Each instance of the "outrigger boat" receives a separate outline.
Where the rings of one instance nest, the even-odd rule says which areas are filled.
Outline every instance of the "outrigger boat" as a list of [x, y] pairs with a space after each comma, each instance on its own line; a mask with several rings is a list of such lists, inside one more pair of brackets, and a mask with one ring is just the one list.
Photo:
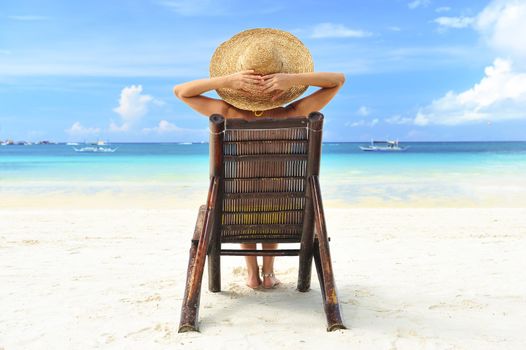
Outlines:
[[92, 146], [89, 146], [87, 147], [78, 148], [74, 147], [72, 148], [77, 152], [91, 152], [93, 153], [98, 152], [107, 153], [111, 153], [115, 152], [118, 148], [119, 147], [115, 148], [96, 146], [98, 147]]
[[385, 141], [371, 141], [371, 144], [367, 146], [359, 146], [361, 150], [366, 151], [378, 151], [382, 152], [399, 151], [405, 151], [408, 147], [409, 146], [404, 147], [400, 146], [398, 140], [394, 141], [395, 140], [389, 140]]

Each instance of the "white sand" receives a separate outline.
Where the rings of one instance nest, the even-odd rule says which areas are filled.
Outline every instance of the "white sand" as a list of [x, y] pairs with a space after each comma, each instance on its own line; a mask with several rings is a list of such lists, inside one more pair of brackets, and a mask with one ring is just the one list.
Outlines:
[[295, 292], [297, 258], [279, 258], [276, 263], [277, 276], [284, 282], [279, 289], [271, 291], [253, 291], [244, 286], [242, 258], [223, 257], [223, 293], [208, 293], [205, 273], [201, 300], [200, 321], [201, 333], [177, 334], [181, 300], [183, 293], [189, 243], [198, 210], [191, 210], [139, 209], [83, 210], [0, 210], [0, 349], [177, 349], [185, 345], [185, 349], [282, 349], [300, 348], [337, 349], [526, 349], [526, 289], [526, 209], [328, 209], [327, 214], [334, 268], [343, 314], [349, 330], [327, 333], [318, 283], [313, 272], [313, 289], [308, 293]]

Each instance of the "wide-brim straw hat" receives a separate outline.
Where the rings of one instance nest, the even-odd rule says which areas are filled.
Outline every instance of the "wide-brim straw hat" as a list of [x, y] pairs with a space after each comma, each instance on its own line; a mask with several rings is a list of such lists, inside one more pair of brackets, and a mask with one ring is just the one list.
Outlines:
[[[210, 77], [216, 77], [228, 75], [241, 71], [253, 69], [255, 74], [264, 75], [275, 73], [304, 73], [313, 71], [313, 62], [310, 52], [302, 42], [295, 36], [285, 31], [268, 28], [257, 28], [241, 32], [224, 42], [215, 50], [210, 63]], [[228, 103], [240, 109], [254, 111], [262, 111], [281, 106], [297, 98], [306, 90], [309, 86], [293, 86], [273, 102], [272, 98], [276, 93], [249, 92], [225, 88], [217, 89], [219, 96]]]

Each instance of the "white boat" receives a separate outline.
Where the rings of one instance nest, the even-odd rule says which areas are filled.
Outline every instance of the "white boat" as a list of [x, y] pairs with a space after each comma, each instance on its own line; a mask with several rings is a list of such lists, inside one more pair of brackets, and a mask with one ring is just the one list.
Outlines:
[[400, 146], [398, 140], [394, 141], [395, 140], [388, 140], [386, 141], [371, 141], [371, 144], [367, 146], [359, 146], [361, 150], [366, 151], [392, 152], [393, 151], [405, 151], [408, 147], [409, 146], [404, 147]]
[[88, 152], [95, 153], [99, 152], [104, 153], [111, 153], [115, 152], [118, 148], [119, 147], [114, 148], [98, 146], [88, 146], [86, 147], [79, 148], [73, 147], [73, 149], [77, 152]]
[[73, 146], [77, 146], [80, 144], [76, 142], [69, 142], [67, 143], [66, 144], [66, 145]]

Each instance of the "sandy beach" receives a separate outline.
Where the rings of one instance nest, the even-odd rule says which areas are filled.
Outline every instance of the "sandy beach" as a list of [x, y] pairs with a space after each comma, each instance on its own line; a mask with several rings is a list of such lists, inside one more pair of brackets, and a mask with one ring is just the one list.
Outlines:
[[201, 349], [212, 344], [219, 349], [351, 348], [362, 349], [524, 349], [526, 345], [522, 322], [526, 317], [526, 280], [522, 277], [526, 266], [526, 209], [452, 208], [399, 209], [387, 208], [326, 208], [335, 275], [343, 314], [349, 330], [327, 333], [318, 283], [314, 272], [311, 292], [303, 293], [296, 292], [297, 258], [284, 257], [276, 261], [276, 273], [283, 283], [278, 289], [270, 291], [254, 291], [244, 286], [244, 270], [242, 257], [225, 257], [222, 261], [222, 293], [209, 293], [204, 282], [200, 313], [200, 333], [177, 334], [189, 243], [198, 209], [4, 209], [0, 210], [0, 349], [172, 349], [176, 348]]

